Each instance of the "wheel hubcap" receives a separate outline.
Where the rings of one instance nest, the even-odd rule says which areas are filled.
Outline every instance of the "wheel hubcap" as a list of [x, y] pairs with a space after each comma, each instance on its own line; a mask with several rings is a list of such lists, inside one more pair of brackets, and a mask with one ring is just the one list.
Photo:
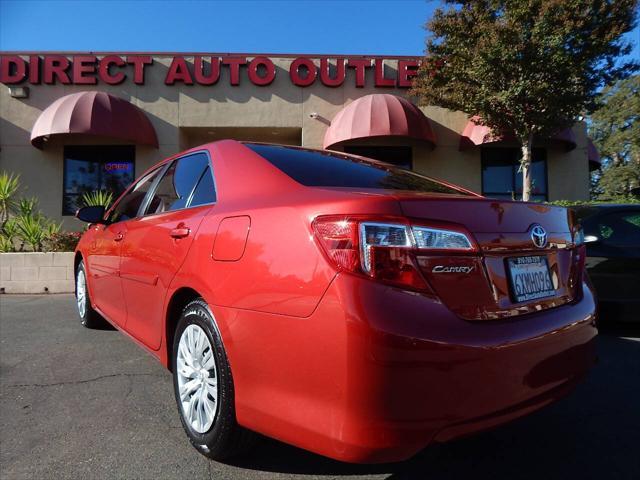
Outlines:
[[85, 275], [83, 270], [80, 270], [77, 275], [76, 288], [76, 294], [78, 311], [81, 317], [84, 318], [86, 311], [86, 303], [87, 299], [86, 292], [86, 280]]
[[183, 416], [190, 425], [192, 429], [199, 433], [205, 433], [210, 429], [214, 421], [217, 409], [218, 400], [217, 379], [217, 372], [213, 349], [209, 340], [203, 329], [197, 325], [191, 324], [183, 332], [180, 339], [178, 348], [176, 370], [181, 407]]

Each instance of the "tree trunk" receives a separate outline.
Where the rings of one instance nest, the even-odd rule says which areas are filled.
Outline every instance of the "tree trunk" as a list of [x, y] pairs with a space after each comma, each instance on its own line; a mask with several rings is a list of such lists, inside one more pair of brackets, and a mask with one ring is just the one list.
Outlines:
[[531, 197], [532, 182], [531, 181], [531, 167], [532, 153], [533, 133], [530, 132], [526, 140], [522, 142], [521, 148], [522, 154], [521, 163], [521, 167], [523, 178], [522, 201], [529, 201]]

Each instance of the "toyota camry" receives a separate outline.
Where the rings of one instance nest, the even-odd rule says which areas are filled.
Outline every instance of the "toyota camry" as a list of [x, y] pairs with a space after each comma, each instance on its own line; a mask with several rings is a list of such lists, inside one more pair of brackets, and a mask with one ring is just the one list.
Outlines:
[[146, 171], [110, 208], [84, 207], [76, 217], [90, 224], [77, 247], [75, 262], [77, 307], [83, 326], [94, 327], [105, 319], [153, 355], [172, 372], [175, 399], [184, 430], [194, 447], [211, 458], [222, 459], [248, 451], [258, 433], [343, 461], [370, 463], [405, 460], [430, 444], [472, 434], [528, 414], [568, 394], [594, 364], [595, 300], [584, 270], [585, 254], [582, 232], [572, 213], [561, 207], [484, 198], [465, 189], [366, 158], [334, 152], [224, 140], [177, 154]]

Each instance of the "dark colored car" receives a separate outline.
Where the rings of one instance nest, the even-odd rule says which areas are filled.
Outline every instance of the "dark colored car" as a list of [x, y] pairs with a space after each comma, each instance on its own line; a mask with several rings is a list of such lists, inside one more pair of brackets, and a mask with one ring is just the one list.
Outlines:
[[604, 323], [613, 320], [627, 322], [633, 321], [640, 322], [638, 311], [640, 304], [640, 204], [617, 205], [606, 204], [577, 208], [576, 212], [583, 226], [587, 251], [586, 267], [596, 290], [600, 306], [601, 319]]

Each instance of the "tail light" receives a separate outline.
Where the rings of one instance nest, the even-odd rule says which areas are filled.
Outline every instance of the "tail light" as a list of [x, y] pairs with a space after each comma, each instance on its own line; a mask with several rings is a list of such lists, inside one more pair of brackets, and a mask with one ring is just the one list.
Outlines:
[[461, 228], [414, 225], [403, 219], [390, 221], [373, 221], [368, 218], [327, 216], [317, 218], [313, 223], [314, 232], [328, 258], [338, 269], [367, 276], [383, 282], [422, 291], [430, 291], [429, 286], [420, 272], [415, 256], [420, 253], [431, 254], [463, 253], [476, 252], [477, 248], [468, 233]]
[[586, 252], [585, 237], [583, 229], [578, 224], [572, 234], [574, 248], [572, 254], [573, 266], [573, 270], [570, 277], [570, 287], [576, 289], [576, 294], [581, 295], [582, 280], [586, 275], [585, 265], [586, 261]]
[[578, 227], [573, 234], [573, 242], [575, 247], [574, 254], [574, 258], [577, 265], [578, 272], [582, 272], [584, 269], [586, 257], [585, 235], [582, 227]]

